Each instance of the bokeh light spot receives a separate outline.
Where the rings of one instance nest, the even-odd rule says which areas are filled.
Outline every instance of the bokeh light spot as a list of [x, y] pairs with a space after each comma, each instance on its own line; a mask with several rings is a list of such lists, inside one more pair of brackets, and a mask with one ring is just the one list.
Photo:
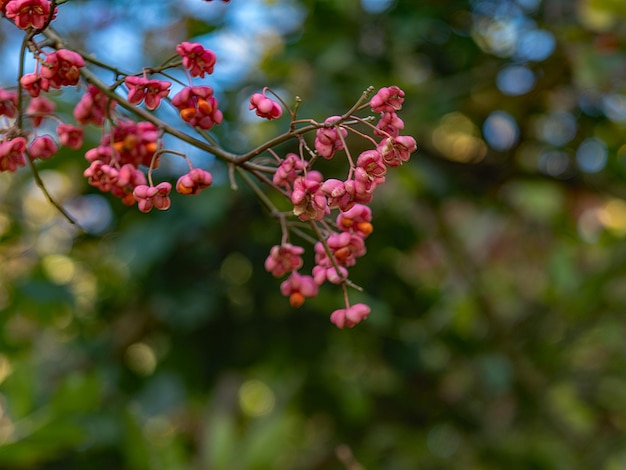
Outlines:
[[555, 48], [556, 41], [552, 33], [544, 30], [531, 30], [523, 34], [520, 39], [517, 46], [517, 54], [522, 58], [526, 60], [536, 61], [540, 61], [544, 60], [552, 54]]
[[505, 151], [510, 149], [518, 142], [519, 136], [519, 129], [515, 120], [511, 115], [503, 111], [494, 111], [488, 116], [483, 125], [483, 134], [490, 147], [498, 151]]
[[146, 344], [140, 342], [129, 345], [125, 353], [125, 357], [126, 363], [130, 369], [140, 375], [147, 376], [152, 374], [156, 368], [157, 362], [156, 354], [152, 348]]
[[510, 65], [501, 70], [496, 77], [496, 82], [497, 86], [503, 94], [513, 96], [523, 95], [533, 89], [535, 82], [535, 75], [528, 67], [520, 65]]
[[257, 417], [267, 415], [273, 410], [275, 403], [275, 396], [272, 390], [264, 383], [258, 380], [250, 380], [243, 383], [240, 388], [238, 393], [240, 406], [245, 415]]
[[387, 9], [393, 4], [393, 0], [361, 0], [362, 7], [369, 13], [381, 13]]
[[557, 112], [542, 116], [536, 121], [536, 132], [539, 138], [548, 143], [555, 146], [561, 146], [566, 144], [572, 140], [576, 135], [577, 129], [577, 124], [576, 119], [571, 113], [565, 112]]
[[42, 260], [42, 267], [46, 275], [53, 283], [61, 285], [68, 284], [74, 277], [76, 270], [75, 264], [69, 257], [57, 254], [51, 254], [45, 256]]
[[539, 169], [544, 173], [550, 176], [557, 177], [562, 176], [566, 173], [570, 166], [569, 156], [565, 152], [553, 150], [554, 151], [546, 151], [541, 153], [539, 160]]
[[626, 203], [624, 200], [615, 198], [608, 201], [601, 208], [598, 213], [598, 218], [604, 227], [605, 227], [616, 235], [621, 236], [626, 235]]
[[600, 172], [606, 165], [608, 158], [608, 152], [606, 144], [602, 140], [595, 138], [588, 138], [583, 141], [578, 148], [576, 154], [576, 158], [578, 165], [583, 172], [590, 173]]
[[603, 97], [602, 102], [602, 108], [604, 113], [611, 121], [618, 122], [622, 122], [626, 121], [626, 96], [622, 94], [611, 94]]

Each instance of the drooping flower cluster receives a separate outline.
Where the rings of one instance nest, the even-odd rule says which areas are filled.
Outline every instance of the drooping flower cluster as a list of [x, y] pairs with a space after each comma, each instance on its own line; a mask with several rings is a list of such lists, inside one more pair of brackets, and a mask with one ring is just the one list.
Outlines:
[[[330, 116], [322, 122], [296, 118], [298, 106], [292, 108], [268, 87], [250, 96], [248, 109], [265, 120], [279, 119], [285, 111], [291, 118], [289, 131], [245, 155], [234, 155], [221, 148], [214, 137], [207, 132], [224, 120], [214, 88], [200, 80], [213, 73], [217, 60], [215, 53], [196, 42], [182, 42], [176, 46], [176, 55], [160, 65], [129, 74], [117, 72], [114, 84], [106, 84], [86, 67], [103, 67], [102, 63], [61, 46], [64, 41], [53, 39], [55, 32], [45, 41], [34, 40], [57, 15], [56, 3], [49, 0], [0, 0], [0, 11], [23, 31], [35, 59], [35, 70], [20, 77], [17, 91], [0, 90], [0, 171], [15, 172], [31, 160], [52, 158], [61, 146], [78, 151], [83, 145], [84, 126], [94, 125], [103, 131], [98, 144], [84, 153], [88, 166], [82, 174], [91, 186], [120, 199], [126, 205], [137, 205], [138, 211], [166, 210], [172, 205], [172, 189], [183, 195], [195, 195], [213, 185], [213, 175], [206, 170], [194, 167], [186, 155], [168, 147], [166, 136], [178, 138], [226, 161], [231, 167], [253, 175], [287, 198], [290, 211], [280, 212], [271, 198], [259, 195], [281, 221], [283, 236], [280, 245], [272, 246], [264, 268], [277, 278], [285, 278], [280, 285], [280, 291], [293, 307], [299, 307], [308, 299], [317, 296], [321, 286], [327, 283], [342, 286], [346, 307], [334, 311], [329, 320], [339, 328], [352, 327], [369, 317], [370, 307], [363, 303], [350, 304], [346, 287], [353, 286], [348, 272], [366, 252], [366, 239], [373, 233], [371, 202], [377, 187], [385, 183], [387, 171], [408, 161], [417, 146], [413, 137], [401, 135], [405, 124], [398, 115], [404, 101], [405, 93], [398, 86], [382, 87], [367, 104], [361, 100], [352, 108], [356, 113], [368, 105], [379, 117], [377, 122], [350, 114]], [[73, 110], [74, 123], [65, 122], [55, 114], [55, 103], [45, 94], [65, 87], [76, 87], [81, 95]], [[175, 184], [169, 181], [153, 182], [153, 175], [164, 155], [178, 155], [188, 162], [189, 171], [178, 178]], [[327, 178], [314, 165], [321, 159], [330, 160], [343, 154], [349, 168], [346, 174]], [[312, 242], [312, 267], [308, 273], [303, 273], [305, 248], [290, 243], [290, 237], [299, 235]], [[172, 75], [166, 71], [178, 67], [184, 67], [188, 81], [171, 97]], [[272, 148], [290, 139], [298, 142], [299, 153], [287, 153], [282, 159]], [[185, 126], [175, 126], [163, 120], [162, 106], [173, 106]], [[356, 154], [349, 139], [361, 137], [372, 145]], [[43, 122], [56, 121], [56, 135], [43, 134]], [[260, 155], [267, 150], [277, 162], [268, 164]]]
[[[265, 263], [266, 270], [277, 276], [291, 274], [281, 286], [281, 292], [290, 299], [292, 305], [301, 305], [306, 298], [314, 295], [318, 291], [312, 285], [320, 286], [326, 282], [346, 286], [348, 282], [348, 269], [356, 264], [358, 258], [366, 254], [365, 240], [373, 231], [371, 209], [366, 205], [372, 200], [375, 188], [384, 183], [388, 168], [398, 166], [407, 161], [418, 146], [412, 137], [399, 135], [399, 131], [404, 128], [404, 124], [397, 114], [404, 99], [404, 92], [396, 86], [380, 89], [369, 103], [373, 112], [381, 113], [379, 121], [372, 129], [372, 133], [380, 139], [375, 148], [363, 151], [354, 163], [346, 149], [350, 169], [345, 180], [334, 178], [325, 179], [319, 171], [309, 169], [309, 163], [301, 156], [291, 153], [280, 161], [273, 178], [273, 185], [287, 192], [293, 207], [293, 214], [300, 219], [314, 224], [323, 220], [334, 210], [339, 211], [333, 227], [325, 222], [324, 236], [314, 244], [314, 264], [310, 276], [301, 274], [303, 248], [285, 244], [273, 247]], [[318, 155], [326, 159], [331, 159], [340, 151], [345, 149], [349, 127], [341, 116], [332, 116], [319, 125], [315, 136], [314, 147]], [[346, 307], [335, 311], [331, 316], [331, 321], [340, 328], [355, 326], [369, 315], [370, 309], [367, 305], [360, 303], [349, 305], [346, 294]]]

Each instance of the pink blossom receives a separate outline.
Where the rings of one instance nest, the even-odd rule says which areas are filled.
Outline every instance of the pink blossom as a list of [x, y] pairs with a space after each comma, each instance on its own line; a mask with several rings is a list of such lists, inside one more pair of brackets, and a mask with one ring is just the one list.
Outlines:
[[63, 123], [63, 124], [58, 125], [56, 129], [61, 145], [71, 148], [76, 150], [82, 146], [84, 133], [83, 129], [67, 124]]
[[160, 210], [168, 210], [172, 202], [169, 197], [172, 187], [170, 183], [166, 182], [162, 182], [155, 186], [140, 185], [136, 187], [133, 192], [133, 196], [137, 201], [139, 210], [146, 213], [150, 211], [154, 207]]
[[156, 80], [150, 80], [144, 77], [130, 76], [125, 77], [125, 85], [129, 88], [128, 101], [133, 104], [138, 104], [145, 99], [146, 108], [150, 110], [154, 110], [159, 106], [161, 99], [166, 97], [169, 93], [169, 89], [171, 86], [171, 82]]
[[342, 266], [338, 266], [338, 272], [333, 265], [327, 266], [315, 265], [312, 270], [312, 274], [316, 284], [320, 285], [327, 281], [333, 284], [340, 284], [347, 278], [348, 274], [348, 270]]
[[330, 235], [327, 240], [327, 244], [338, 264], [342, 266], [353, 266], [356, 262], [356, 258], [363, 256], [366, 252], [365, 244], [362, 237], [348, 232], [341, 232]]
[[96, 161], [100, 161], [102, 163], [111, 163], [113, 159], [111, 154], [113, 154], [112, 149], [109, 145], [100, 145], [96, 147], [88, 150], [85, 154], [85, 158], [87, 161], [92, 163]]
[[365, 304], [359, 303], [344, 309], [340, 309], [336, 310], [331, 314], [330, 321], [338, 327], [338, 328], [343, 329], [344, 327], [351, 328], [367, 318], [371, 311], [370, 307]]
[[153, 157], [158, 147], [159, 132], [155, 125], [149, 122], [136, 122], [130, 119], [118, 119], [116, 125], [108, 132], [104, 134], [100, 142], [100, 146], [112, 146], [114, 152], [113, 156], [121, 166], [129, 162], [135, 166], [143, 165], [158, 168], [158, 159], [153, 163]]
[[332, 209], [338, 208], [343, 211], [348, 210], [355, 203], [351, 194], [347, 191], [345, 182], [337, 179], [327, 179], [322, 185], [321, 189], [328, 199], [328, 206]]
[[291, 195], [291, 201], [294, 205], [293, 212], [300, 220], [321, 220], [325, 215], [330, 213], [330, 209], [328, 206], [326, 197], [321, 188], [321, 182], [322, 176], [317, 172], [311, 171], [306, 176], [295, 178], [293, 191]]
[[281, 245], [276, 245], [271, 248], [269, 256], [266, 258], [264, 266], [266, 270], [276, 277], [281, 277], [289, 272], [295, 271], [301, 268], [303, 264], [303, 261], [301, 256], [304, 252], [304, 248], [299, 246], [295, 246], [289, 243], [285, 243]]
[[111, 193], [117, 197], [121, 198], [123, 203], [130, 206], [136, 202], [133, 193], [134, 190], [137, 186], [146, 184], [146, 179], [144, 174], [140, 170], [129, 163], [126, 163], [120, 168], [117, 175], [117, 180], [115, 186], [111, 188]]
[[387, 171], [387, 168], [384, 163], [381, 153], [377, 150], [368, 150], [361, 153], [358, 158], [356, 164], [357, 168], [361, 168], [376, 184], [382, 184], [385, 180], [385, 175]]
[[282, 294], [289, 297], [289, 301], [291, 306], [296, 308], [302, 306], [306, 298], [310, 298], [315, 297], [318, 293], [319, 288], [311, 276], [305, 275], [301, 275], [295, 271], [285, 280], [281, 284], [280, 289]]
[[95, 160], [91, 164], [82, 174], [87, 178], [89, 184], [99, 189], [100, 191], [107, 192], [111, 191], [117, 183], [118, 179], [118, 170], [114, 167], [99, 160]]
[[221, 124], [223, 117], [222, 113], [218, 108], [218, 104], [217, 99], [213, 96], [214, 90], [208, 86], [194, 86], [184, 88], [172, 98], [172, 105], [179, 109], [181, 118], [192, 126], [207, 130], [213, 127], [214, 124]]
[[[27, 29], [31, 27], [36, 30], [40, 30], [45, 26], [50, 14], [50, 0], [9, 0], [6, 4], [6, 14], [7, 18], [12, 19], [20, 29]], [[56, 7], [53, 16], [56, 16]]]
[[27, 114], [31, 116], [33, 124], [33, 127], [39, 127], [44, 117], [53, 113], [55, 109], [55, 104], [47, 98], [43, 97], [35, 97], [37, 98], [32, 98], [26, 110]]
[[32, 159], [38, 158], [43, 159], [47, 159], [57, 153], [58, 147], [56, 143], [51, 136], [47, 135], [43, 135], [34, 139], [29, 146], [29, 154]]
[[197, 194], [202, 190], [211, 186], [212, 182], [212, 175], [208, 172], [199, 168], [195, 168], [188, 173], [180, 177], [177, 182], [176, 187], [177, 192], [187, 195], [189, 194], [193, 195]]
[[381, 88], [371, 100], [370, 105], [373, 112], [394, 112], [401, 109], [405, 93], [398, 86], [393, 86]]
[[27, 143], [25, 138], [21, 137], [17, 137], [10, 140], [0, 140], [0, 172], [6, 171], [15, 172], [18, 167], [27, 165], [24, 153]]
[[41, 76], [49, 81], [51, 86], [58, 89], [62, 86], [72, 86], [77, 84], [80, 77], [80, 70], [85, 64], [84, 59], [76, 52], [64, 49], [60, 49], [47, 55], [44, 65], [41, 69]]
[[381, 114], [379, 122], [378, 122], [374, 131], [375, 134], [382, 137], [394, 137], [398, 136], [400, 131], [404, 128], [404, 123], [402, 119], [394, 112], [385, 112]]
[[15, 117], [17, 109], [17, 93], [0, 88], [0, 116], [5, 116], [11, 118]]
[[372, 217], [371, 209], [367, 206], [362, 204], [355, 204], [351, 209], [338, 215], [336, 222], [339, 229], [346, 232], [351, 232], [365, 238], [371, 234], [373, 230], [373, 227], [371, 223]]
[[344, 145], [342, 139], [347, 136], [347, 130], [340, 127], [333, 126], [334, 123], [342, 118], [339, 116], [331, 116], [324, 121], [324, 127], [320, 128], [316, 131], [316, 136], [314, 144], [319, 155], [326, 159], [330, 159], [334, 155], [335, 151], [343, 149]]
[[417, 149], [417, 145], [415, 139], [409, 136], [398, 136], [394, 138], [391, 137], [384, 140], [380, 143], [377, 150], [381, 153], [382, 158], [385, 164], [390, 167], [396, 167], [409, 160], [410, 154]]
[[74, 109], [73, 114], [77, 122], [83, 125], [91, 123], [101, 127], [106, 116], [110, 115], [117, 103], [108, 97], [93, 85], [89, 86]]
[[38, 97], [42, 91], [48, 91], [50, 85], [49, 80], [45, 79], [40, 75], [36, 73], [29, 73], [23, 75], [20, 80], [22, 87], [29, 93], [31, 97]]
[[291, 192], [291, 186], [301, 171], [305, 168], [306, 164], [302, 158], [294, 153], [288, 153], [285, 158], [278, 167], [273, 177], [273, 183], [278, 186], [281, 186]]
[[265, 93], [254, 93], [250, 99], [249, 110], [255, 110], [257, 116], [270, 120], [278, 118], [282, 115], [282, 109], [279, 103], [265, 96]]
[[205, 48], [199, 43], [182, 42], [176, 46], [176, 51], [182, 58], [183, 66], [188, 69], [191, 75], [195, 77], [204, 77], [205, 73], [209, 74], [213, 73], [214, 66], [216, 62], [216, 56], [214, 52]]

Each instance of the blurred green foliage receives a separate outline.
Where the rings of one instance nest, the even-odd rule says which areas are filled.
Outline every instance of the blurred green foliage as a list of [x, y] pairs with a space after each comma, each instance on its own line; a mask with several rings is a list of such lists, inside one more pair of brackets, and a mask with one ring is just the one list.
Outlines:
[[[259, 64], [233, 88], [223, 90], [229, 124], [216, 131], [227, 147], [249, 147], [270, 137], [281, 123], [252, 123], [238, 112], [250, 91], [269, 84], [304, 99], [300, 114], [321, 120], [348, 108], [367, 86], [400, 85], [406, 92], [404, 133], [416, 136], [421, 148], [412, 161], [390, 175], [373, 202], [375, 232], [368, 240], [368, 253], [350, 273], [366, 290], [353, 296], [372, 305], [371, 318], [353, 330], [338, 331], [328, 321], [329, 312], [341, 306], [341, 293], [331, 287], [294, 312], [278, 291], [279, 282], [263, 270], [263, 261], [281, 233], [247, 189], [230, 190], [224, 169], [214, 168], [218, 184], [198, 197], [174, 199], [171, 211], [146, 215], [109, 200], [98, 216], [104, 227], [97, 236], [77, 235], [44, 200], [27, 171], [0, 177], [0, 468], [13, 469], [447, 469], [620, 469], [626, 467], [626, 244], [626, 88], [625, 83], [626, 35], [623, 2], [616, 0], [390, 1], [268, 0], [260, 6], [302, 5], [303, 25], [279, 35], [259, 30], [258, 42], [268, 42]], [[175, 42], [228, 27], [224, 16], [196, 16], [173, 2], [167, 2], [172, 21], [144, 30], [146, 61], [160, 61]], [[79, 176], [85, 165], [79, 152], [66, 152], [39, 167], [48, 189], [75, 211], [89, 189]], [[228, 6], [198, 1], [194, 9], [250, 9], [245, 0], [233, 0]], [[110, 24], [118, 20], [128, 2], [112, 2]], [[88, 48], [90, 31], [77, 28], [71, 37]], [[65, 2], [59, 16], [73, 8], [103, 2]]]

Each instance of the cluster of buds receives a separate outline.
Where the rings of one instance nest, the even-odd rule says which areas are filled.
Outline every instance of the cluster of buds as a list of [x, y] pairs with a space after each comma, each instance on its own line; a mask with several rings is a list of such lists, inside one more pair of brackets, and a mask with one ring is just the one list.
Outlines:
[[[46, 27], [57, 15], [56, 3], [45, 0], [0, 0], [0, 12], [26, 33], [28, 45], [35, 57], [35, 71], [21, 75], [17, 91], [0, 89], [0, 172], [15, 172], [30, 160], [51, 158], [62, 147], [77, 150], [83, 146], [84, 127], [92, 125], [103, 130], [98, 145], [85, 151], [87, 166], [83, 174], [89, 185], [145, 212], [170, 209], [172, 189], [183, 195], [195, 195], [214, 184], [209, 171], [194, 167], [186, 155], [164, 148], [164, 134], [175, 136], [210, 153], [243, 171], [253, 168], [252, 174], [285, 197], [290, 210], [286, 213], [271, 207], [273, 214], [280, 214], [283, 241], [271, 249], [265, 263], [266, 270], [282, 281], [280, 290], [293, 307], [299, 307], [308, 299], [317, 296], [323, 283], [341, 285], [346, 306], [333, 312], [329, 319], [339, 328], [352, 327], [367, 318], [371, 308], [363, 303], [349, 304], [347, 288], [354, 285], [348, 278], [349, 271], [366, 252], [366, 239], [373, 232], [371, 202], [376, 188], [384, 183], [388, 168], [401, 166], [417, 148], [414, 138], [401, 134], [405, 124], [398, 115], [404, 100], [404, 92], [396, 86], [382, 88], [367, 102], [368, 93], [354, 108], [355, 112], [368, 107], [379, 117], [377, 122], [354, 115], [330, 116], [322, 122], [296, 119], [296, 112], [267, 87], [249, 98], [249, 110], [267, 120], [280, 119], [285, 111], [291, 116], [290, 128], [280, 139], [272, 140], [245, 155], [234, 155], [222, 149], [209, 137], [202, 141], [178, 127], [194, 130], [201, 135], [222, 123], [223, 115], [213, 88], [198, 81], [213, 73], [217, 60], [215, 53], [197, 42], [182, 42], [175, 47], [178, 55], [159, 66], [126, 75], [116, 71], [118, 78], [112, 86], [101, 82], [86, 65], [102, 68], [102, 64], [65, 47], [57, 35]], [[63, 122], [55, 113], [55, 104], [45, 94], [66, 87], [77, 87], [82, 93], [73, 110], [74, 123]], [[173, 184], [169, 181], [153, 182], [152, 174], [165, 154], [184, 157], [190, 169]], [[327, 178], [312, 166], [320, 159], [329, 160], [344, 155], [349, 168], [345, 178]], [[305, 248], [288, 242], [300, 229], [308, 224], [315, 239], [311, 256], [313, 265], [309, 273], [303, 273]], [[290, 139], [299, 141], [300, 154], [288, 153], [282, 158], [275, 154], [271, 142], [283, 142]], [[171, 97], [172, 82], [160, 78], [173, 77], [165, 71], [182, 67], [189, 80]], [[351, 133], [372, 143], [371, 147], [353, 158], [347, 141]], [[172, 106], [180, 118], [177, 128], [162, 120], [153, 112], [162, 106]], [[40, 135], [41, 124], [46, 120], [57, 121], [56, 135]], [[250, 161], [266, 151], [277, 159], [276, 164], [267, 164], [265, 159]], [[34, 38], [40, 34], [53, 35], [54, 40], [37, 43]], [[306, 143], [309, 132], [312, 142]], [[304, 123], [310, 127], [297, 128]]]

